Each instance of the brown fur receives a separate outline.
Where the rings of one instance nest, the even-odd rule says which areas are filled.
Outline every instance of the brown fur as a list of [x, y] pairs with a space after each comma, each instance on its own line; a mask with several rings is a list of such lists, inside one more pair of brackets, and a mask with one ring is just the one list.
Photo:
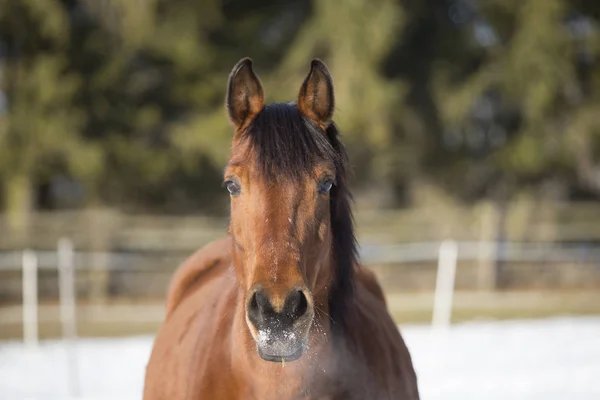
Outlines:
[[[290, 157], [299, 161], [308, 158], [295, 147], [284, 147], [276, 136], [256, 147], [244, 135], [279, 135], [279, 131], [268, 132], [261, 123], [253, 126], [251, 121], [246, 132], [237, 132], [225, 177], [226, 181], [235, 181], [240, 190], [232, 194], [230, 236], [207, 245], [183, 263], [173, 277], [167, 299], [167, 316], [157, 335], [146, 372], [144, 400], [222, 399], [243, 400], [342, 399], [419, 400], [416, 377], [408, 350], [386, 307], [384, 294], [373, 273], [359, 266], [354, 257], [355, 248], [346, 195], [344, 171], [337, 162], [322, 154], [293, 174], [287, 170], [285, 160], [279, 160], [279, 170], [264, 170], [271, 157]], [[333, 110], [333, 88], [325, 64], [314, 62], [301, 90], [298, 107], [291, 105], [260, 111], [256, 119], [280, 128], [293, 124], [297, 110], [320, 127], [332, 115], [323, 110]], [[282, 324], [298, 312], [287, 329], [304, 340], [300, 357], [290, 362], [274, 362], [259, 352], [262, 320], [249, 317], [258, 311], [268, 312]], [[256, 91], [245, 91], [238, 88], [257, 88], [250, 62], [237, 65], [231, 75], [229, 92], [254, 96]], [[331, 129], [317, 131], [307, 125], [296, 132], [304, 137], [299, 143], [305, 151], [311, 140], [327, 140], [333, 143], [332, 151], [342, 152]], [[232, 107], [230, 117], [235, 126], [247, 116], [248, 109]], [[289, 294], [298, 296], [300, 290], [307, 301], [302, 309], [290, 308]], [[331, 176], [337, 179], [336, 188], [329, 193], [317, 188]], [[256, 292], [261, 289], [261, 303], [267, 302], [273, 308], [257, 311]], [[255, 153], [267, 150], [270, 145], [275, 151], [270, 155]], [[241, 95], [240, 104], [251, 104], [250, 100]], [[251, 100], [261, 104], [262, 98]]]
[[167, 319], [171, 313], [188, 294], [198, 285], [204, 282], [210, 275], [210, 271], [219, 265], [222, 261], [222, 254], [226, 254], [231, 245], [230, 238], [223, 238], [223, 239], [210, 243], [195, 253], [184, 262], [176, 271], [171, 281], [167, 295], [166, 308]]
[[[315, 325], [315, 335], [324, 338], [315, 344], [314, 359], [300, 360], [283, 365], [265, 362], [252, 355], [253, 350], [250, 335], [244, 333], [242, 302], [239, 298], [239, 287], [231, 264], [230, 237], [209, 245], [195, 254], [181, 266], [176, 276], [189, 272], [187, 283], [202, 277], [201, 282], [174, 308], [167, 322], [160, 328], [146, 374], [144, 399], [265, 399], [418, 399], [416, 381], [408, 351], [386, 309], [382, 292], [372, 273], [362, 269], [358, 270], [352, 322], [356, 325], [350, 333], [348, 352], [332, 358], [330, 343], [325, 342], [326, 315], [321, 314], [320, 328]], [[246, 357], [261, 367], [249, 369]], [[375, 379], [380, 379], [381, 389], [373, 388]], [[169, 296], [181, 289], [172, 284]], [[306, 393], [304, 397], [297, 396], [297, 392]], [[317, 369], [317, 374], [306, 372]], [[388, 390], [387, 394], [378, 392]]]

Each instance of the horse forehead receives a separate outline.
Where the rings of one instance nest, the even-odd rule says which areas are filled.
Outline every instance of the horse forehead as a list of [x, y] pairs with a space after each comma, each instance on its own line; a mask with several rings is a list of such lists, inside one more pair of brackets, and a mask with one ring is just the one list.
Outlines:
[[258, 195], [256, 198], [260, 209], [267, 213], [275, 214], [280, 213], [286, 213], [294, 212], [304, 204], [308, 200], [307, 191], [307, 184], [308, 178], [304, 179], [297, 179], [282, 178], [275, 180], [263, 180], [258, 190]]

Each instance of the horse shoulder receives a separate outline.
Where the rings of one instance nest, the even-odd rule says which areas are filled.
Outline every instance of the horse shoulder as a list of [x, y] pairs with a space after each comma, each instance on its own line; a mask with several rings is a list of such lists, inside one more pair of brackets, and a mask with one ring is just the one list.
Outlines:
[[355, 338], [362, 349], [365, 365], [370, 365], [377, 376], [382, 380], [382, 384], [387, 387], [386, 391], [390, 397], [383, 397], [391, 399], [414, 400], [420, 399], [417, 388], [417, 379], [410, 354], [397, 326], [389, 313], [386, 303], [384, 294], [374, 274], [365, 268], [361, 268], [357, 274], [355, 304], [356, 318], [355, 322], [356, 326], [369, 327], [368, 329], [356, 329], [357, 334]]
[[231, 261], [231, 238], [227, 237], [212, 242], [198, 250], [182, 263], [177, 269], [171, 280], [167, 294], [166, 309], [167, 318], [178, 305], [191, 293], [193, 289], [209, 271], [223, 264], [229, 264]]
[[230, 369], [229, 361], [231, 357], [228, 344], [233, 327], [232, 323], [237, 303], [237, 287], [234, 273], [226, 262], [219, 262], [212, 266], [199, 271], [199, 278], [189, 284], [185, 294], [179, 300], [169, 315], [158, 330], [146, 369], [143, 400], [184, 399], [199, 398], [216, 399], [231, 398], [228, 394], [231, 390], [231, 380], [219, 379], [219, 374]]

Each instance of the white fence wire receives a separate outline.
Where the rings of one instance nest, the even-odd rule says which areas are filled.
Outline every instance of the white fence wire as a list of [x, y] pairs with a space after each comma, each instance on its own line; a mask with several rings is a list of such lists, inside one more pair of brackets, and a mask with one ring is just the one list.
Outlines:
[[[435, 326], [448, 326], [451, 319], [456, 266], [459, 261], [506, 261], [551, 263], [564, 262], [582, 263], [592, 268], [600, 270], [600, 246], [566, 245], [529, 243], [463, 242], [445, 241], [392, 245], [366, 245], [361, 248], [361, 258], [365, 264], [400, 264], [416, 262], [438, 262], [432, 322]], [[67, 339], [77, 337], [75, 270], [95, 269], [99, 265], [108, 270], [119, 271], [129, 270], [139, 256], [133, 253], [75, 251], [71, 240], [64, 238], [59, 241], [56, 251], [40, 251], [6, 252], [0, 253], [0, 271], [22, 271], [22, 304], [23, 338], [25, 342], [36, 345], [38, 333], [38, 270], [53, 270], [58, 272], [60, 318], [63, 335]]]
[[[484, 257], [499, 261], [538, 262], [557, 263], [570, 261], [575, 262], [595, 262], [600, 263], [600, 245], [592, 244], [561, 244], [539, 243], [505, 242], [457, 242], [457, 261], [477, 261]], [[360, 249], [361, 260], [366, 264], [402, 263], [436, 261], [441, 242], [432, 242], [410, 243], [391, 245], [363, 245]], [[76, 251], [74, 255], [75, 269], [88, 268], [101, 264], [106, 268], [114, 270], [125, 270], [139, 257], [137, 253], [112, 251], [108, 252], [96, 251]], [[21, 261], [23, 252], [19, 251], [0, 252], [0, 270], [22, 270]], [[40, 269], [56, 269], [58, 262], [58, 251], [41, 250], [36, 252]]]

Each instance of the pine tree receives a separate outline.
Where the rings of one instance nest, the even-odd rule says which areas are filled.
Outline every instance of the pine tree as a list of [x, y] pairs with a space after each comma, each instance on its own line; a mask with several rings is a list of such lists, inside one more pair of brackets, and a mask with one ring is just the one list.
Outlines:
[[19, 2], [7, 1], [0, 2], [0, 40], [6, 50], [2, 62], [2, 90], [6, 102], [0, 118], [0, 175], [2, 183], [3, 202], [8, 218], [8, 224], [17, 234], [22, 235], [26, 229], [28, 215], [34, 204], [34, 186], [47, 179], [53, 170], [69, 171], [84, 180], [97, 173], [100, 166], [98, 149], [82, 140], [80, 132], [85, 116], [72, 102], [81, 82], [80, 77], [68, 71], [68, 51], [70, 40], [69, 14], [60, 2], [53, 0], [41, 2], [31, 0]]

